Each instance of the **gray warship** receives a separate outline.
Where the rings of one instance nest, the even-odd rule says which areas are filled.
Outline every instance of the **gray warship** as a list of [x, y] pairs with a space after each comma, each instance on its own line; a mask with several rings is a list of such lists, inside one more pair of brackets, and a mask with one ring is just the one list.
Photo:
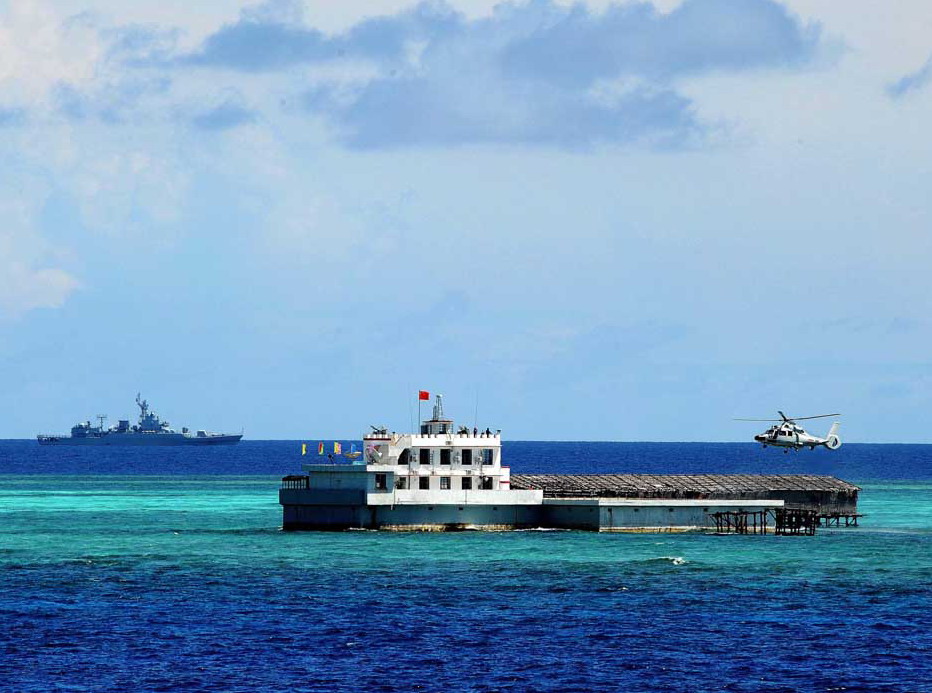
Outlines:
[[236, 444], [241, 440], [243, 434], [225, 434], [199, 430], [194, 433], [183, 427], [180, 433], [169, 427], [169, 422], [162, 420], [155, 412], [150, 411], [148, 403], [137, 392], [136, 403], [140, 407], [139, 424], [130, 426], [129, 420], [119, 420], [118, 425], [104, 428], [105, 416], [98, 416], [99, 424], [94, 427], [88, 420], [72, 427], [70, 435], [60, 434], [39, 434], [37, 438], [39, 445], [109, 445], [132, 446], [222, 445]]

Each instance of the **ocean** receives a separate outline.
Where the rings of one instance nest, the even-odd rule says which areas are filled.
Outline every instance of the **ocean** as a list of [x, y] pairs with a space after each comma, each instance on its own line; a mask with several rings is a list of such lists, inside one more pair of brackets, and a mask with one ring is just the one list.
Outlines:
[[840, 449], [785, 454], [749, 444], [504, 442], [503, 459], [513, 472], [814, 473], [834, 475], [861, 486], [861, 528], [820, 530], [815, 537], [599, 534], [571, 531], [470, 532], [445, 534], [280, 532], [279, 477], [301, 470], [300, 442], [254, 441], [218, 448], [41, 448], [33, 441], [0, 441], [0, 690], [18, 691], [932, 691], [932, 445], [845, 445]]

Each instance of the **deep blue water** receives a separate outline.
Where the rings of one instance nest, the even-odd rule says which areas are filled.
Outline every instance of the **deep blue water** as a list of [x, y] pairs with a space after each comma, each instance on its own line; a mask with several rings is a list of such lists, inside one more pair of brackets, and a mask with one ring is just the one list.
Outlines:
[[[512, 467], [512, 473], [666, 473], [677, 474], [720, 473], [827, 474], [853, 481], [932, 479], [932, 445], [890, 444], [847, 444], [834, 453], [823, 449], [784, 453], [772, 448], [764, 449], [754, 443], [647, 443], [507, 441], [503, 441], [503, 463]], [[124, 448], [58, 447], [38, 446], [35, 441], [0, 440], [0, 474], [40, 474], [207, 475], [282, 475], [299, 472], [302, 462], [316, 462], [322, 460], [316, 453], [316, 441], [308, 441], [309, 455], [300, 457], [301, 441], [244, 441], [238, 445], [196, 448]], [[348, 449], [352, 441], [344, 441], [344, 449]]]
[[298, 442], [247, 442], [226, 449], [39, 448], [34, 441], [0, 441], [0, 686], [1, 690], [435, 691], [932, 691], [932, 587], [932, 445], [846, 445], [834, 453], [822, 450], [787, 454], [742, 444], [505, 443], [504, 455], [513, 472], [826, 473], [862, 484], [863, 527], [820, 532], [816, 537], [720, 537], [705, 535], [626, 535], [536, 531], [503, 533], [284, 533], [279, 530], [278, 477], [301, 469]]

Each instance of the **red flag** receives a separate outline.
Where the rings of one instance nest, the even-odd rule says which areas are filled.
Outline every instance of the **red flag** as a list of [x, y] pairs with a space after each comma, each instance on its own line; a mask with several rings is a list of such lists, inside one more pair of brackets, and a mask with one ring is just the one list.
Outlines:
[[421, 400], [429, 400], [429, 392], [427, 391], [420, 390], [418, 394], [418, 399]]

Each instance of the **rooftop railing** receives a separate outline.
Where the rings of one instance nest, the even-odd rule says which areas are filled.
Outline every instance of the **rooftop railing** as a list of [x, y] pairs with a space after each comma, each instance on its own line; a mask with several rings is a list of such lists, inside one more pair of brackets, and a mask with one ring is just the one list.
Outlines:
[[390, 435], [378, 435], [370, 434], [362, 436], [365, 439], [374, 440], [397, 439], [406, 436], [417, 438], [445, 438], [468, 439], [501, 439], [501, 431], [491, 432], [487, 433], [483, 431], [475, 433], [470, 432], [466, 433], [453, 432], [439, 433], [400, 433], [394, 432]]

